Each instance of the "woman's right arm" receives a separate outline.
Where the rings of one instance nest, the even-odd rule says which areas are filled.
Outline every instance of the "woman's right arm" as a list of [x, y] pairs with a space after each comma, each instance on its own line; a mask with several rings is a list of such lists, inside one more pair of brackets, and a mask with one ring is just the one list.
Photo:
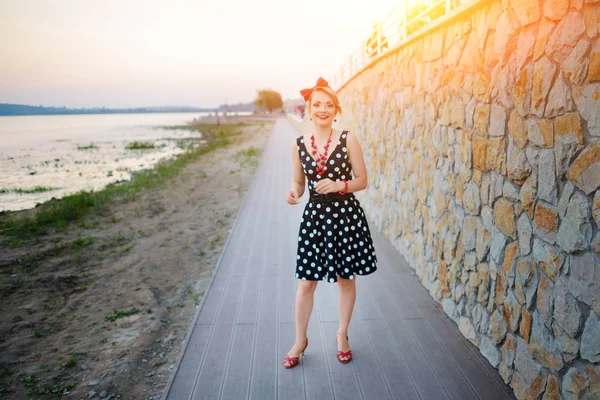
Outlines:
[[292, 185], [290, 190], [287, 194], [287, 204], [294, 205], [298, 203], [298, 199], [303, 195], [305, 188], [305, 177], [304, 173], [302, 169], [302, 165], [299, 156], [296, 139], [292, 143], [292, 160], [293, 176]]

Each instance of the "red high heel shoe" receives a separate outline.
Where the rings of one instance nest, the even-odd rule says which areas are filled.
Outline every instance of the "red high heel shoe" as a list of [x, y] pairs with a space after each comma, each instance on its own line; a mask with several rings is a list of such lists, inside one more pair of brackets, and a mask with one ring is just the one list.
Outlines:
[[[352, 360], [352, 350], [347, 351], [349, 352], [344, 352], [340, 350], [338, 350], [337, 354], [337, 358], [339, 362], [345, 364]], [[336, 335], [336, 343], [338, 343], [338, 339]], [[348, 340], [348, 336], [346, 336], [347, 341]]]
[[[290, 357], [287, 353], [286, 355], [283, 362], [285, 368], [287, 369], [295, 367], [299, 362], [299, 357]], [[307, 337], [305, 346], [301, 353], [302, 357], [304, 354], [304, 352], [308, 345], [308, 339]], [[287, 366], [286, 362], [288, 362]]]

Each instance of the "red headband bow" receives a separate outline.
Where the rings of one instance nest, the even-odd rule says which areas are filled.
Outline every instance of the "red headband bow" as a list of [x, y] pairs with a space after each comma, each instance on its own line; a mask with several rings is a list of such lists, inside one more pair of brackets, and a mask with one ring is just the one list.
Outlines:
[[308, 101], [315, 88], [320, 87], [329, 87], [328, 82], [320, 76], [317, 81], [316, 85], [311, 88], [305, 89], [300, 90], [300, 94], [301, 94], [305, 101]]

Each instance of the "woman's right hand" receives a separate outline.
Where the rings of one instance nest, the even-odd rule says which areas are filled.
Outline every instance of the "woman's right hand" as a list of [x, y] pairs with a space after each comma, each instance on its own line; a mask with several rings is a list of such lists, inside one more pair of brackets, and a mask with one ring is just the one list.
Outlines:
[[290, 190], [286, 195], [286, 199], [287, 203], [291, 205], [295, 205], [298, 204], [298, 199], [299, 197], [297, 191], [293, 190]]

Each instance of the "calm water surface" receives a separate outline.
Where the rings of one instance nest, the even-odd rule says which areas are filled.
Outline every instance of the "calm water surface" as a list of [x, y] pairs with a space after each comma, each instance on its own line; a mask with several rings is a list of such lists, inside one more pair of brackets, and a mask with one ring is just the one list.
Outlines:
[[[183, 125], [208, 113], [165, 113], [159, 114], [68, 115], [60, 116], [30, 116], [0, 117], [0, 211], [30, 209], [37, 204], [83, 190], [100, 190], [110, 183], [130, 179], [132, 172], [152, 167], [160, 161], [174, 157], [185, 151], [177, 145], [178, 139], [192, 138], [201, 139], [201, 134], [185, 130], [166, 130], [162, 126]], [[151, 141], [156, 148], [148, 150], [126, 150], [126, 145], [133, 141]], [[13, 193], [14, 189], [32, 189], [39, 186], [54, 188], [47, 192], [28, 194]], [[78, 149], [92, 144], [97, 147], [90, 149]]]

